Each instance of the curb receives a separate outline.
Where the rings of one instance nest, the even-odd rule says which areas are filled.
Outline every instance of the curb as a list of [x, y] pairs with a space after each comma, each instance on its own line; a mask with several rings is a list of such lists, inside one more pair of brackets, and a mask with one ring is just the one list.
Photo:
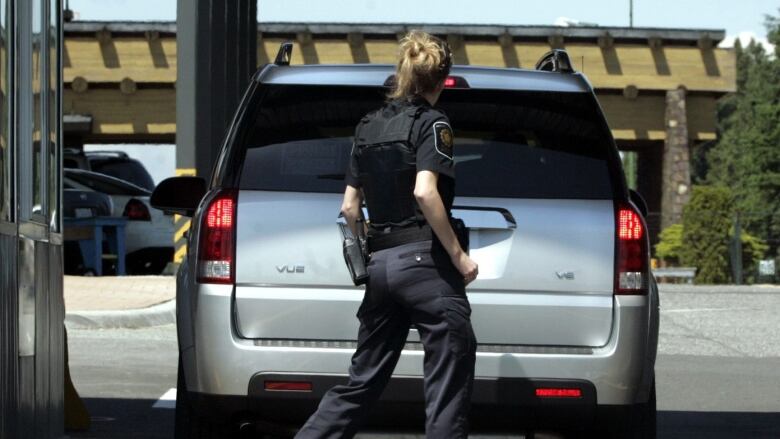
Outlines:
[[76, 311], [66, 313], [65, 322], [67, 329], [90, 329], [141, 328], [165, 325], [175, 323], [176, 317], [176, 311], [175, 299], [146, 308], [126, 310], [106, 311]]
[[661, 293], [693, 293], [704, 294], [708, 293], [719, 294], [780, 294], [780, 285], [774, 284], [733, 285], [731, 284], [715, 285], [707, 284], [698, 284], [696, 285], [690, 284], [659, 283], [658, 288]]

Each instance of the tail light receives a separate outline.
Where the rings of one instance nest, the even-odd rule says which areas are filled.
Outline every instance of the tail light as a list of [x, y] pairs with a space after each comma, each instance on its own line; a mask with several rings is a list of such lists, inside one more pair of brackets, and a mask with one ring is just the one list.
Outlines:
[[128, 201], [123, 212], [123, 216], [129, 220], [133, 220], [150, 221], [151, 219], [150, 213], [148, 207], [141, 201], [137, 199], [133, 198]]
[[540, 398], [582, 398], [582, 390], [578, 388], [536, 388], [535, 391], [535, 395]]
[[628, 203], [621, 203], [616, 210], [616, 233], [615, 294], [647, 294], [649, 260], [647, 232], [646, 225], [641, 215], [635, 207]]
[[465, 78], [457, 76], [449, 76], [445, 78], [444, 85], [445, 88], [469, 88], [469, 85]]
[[[470, 88], [470, 86], [464, 77], [457, 76], [447, 76], [444, 81], [444, 88], [458, 88], [465, 89]], [[393, 87], [395, 84], [395, 75], [391, 75], [385, 80], [384, 85], [386, 87]]]
[[311, 382], [297, 381], [264, 381], [264, 389], [267, 391], [282, 391], [305, 392], [311, 392], [313, 388]]
[[233, 190], [222, 190], [209, 201], [202, 217], [202, 222], [200, 230], [198, 258], [198, 283], [233, 283], [235, 272], [235, 239], [237, 192]]

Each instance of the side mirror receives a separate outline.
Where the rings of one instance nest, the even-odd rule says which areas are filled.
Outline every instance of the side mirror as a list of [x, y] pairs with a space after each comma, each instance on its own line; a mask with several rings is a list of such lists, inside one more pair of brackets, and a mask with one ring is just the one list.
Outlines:
[[638, 192], [633, 189], [629, 189], [629, 193], [630, 199], [636, 207], [637, 207], [644, 218], [647, 218], [648, 214], [648, 207], [646, 202], [644, 198]]
[[156, 186], [151, 196], [150, 203], [154, 208], [161, 210], [167, 214], [177, 214], [190, 217], [193, 216], [201, 200], [207, 191], [206, 182], [202, 177], [183, 176], [181, 177], [174, 177], [163, 180], [160, 184]]

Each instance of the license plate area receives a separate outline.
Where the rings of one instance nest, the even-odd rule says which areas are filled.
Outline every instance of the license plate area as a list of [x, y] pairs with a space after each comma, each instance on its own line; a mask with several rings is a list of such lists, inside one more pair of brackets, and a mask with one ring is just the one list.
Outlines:
[[75, 217], [78, 218], [88, 218], [96, 216], [94, 212], [94, 209], [90, 208], [76, 208], [75, 211]]

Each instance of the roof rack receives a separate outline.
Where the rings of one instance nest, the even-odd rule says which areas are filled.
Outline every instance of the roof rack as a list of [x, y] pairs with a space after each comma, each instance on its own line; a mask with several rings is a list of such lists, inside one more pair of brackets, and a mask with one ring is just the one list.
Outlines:
[[278, 51], [275, 59], [274, 64], [278, 66], [289, 66], [291, 59], [293, 46], [293, 42], [289, 41], [281, 43], [280, 47]]
[[573, 73], [574, 70], [567, 52], [562, 49], [553, 49], [540, 58], [535, 67], [536, 70], [566, 73]]

